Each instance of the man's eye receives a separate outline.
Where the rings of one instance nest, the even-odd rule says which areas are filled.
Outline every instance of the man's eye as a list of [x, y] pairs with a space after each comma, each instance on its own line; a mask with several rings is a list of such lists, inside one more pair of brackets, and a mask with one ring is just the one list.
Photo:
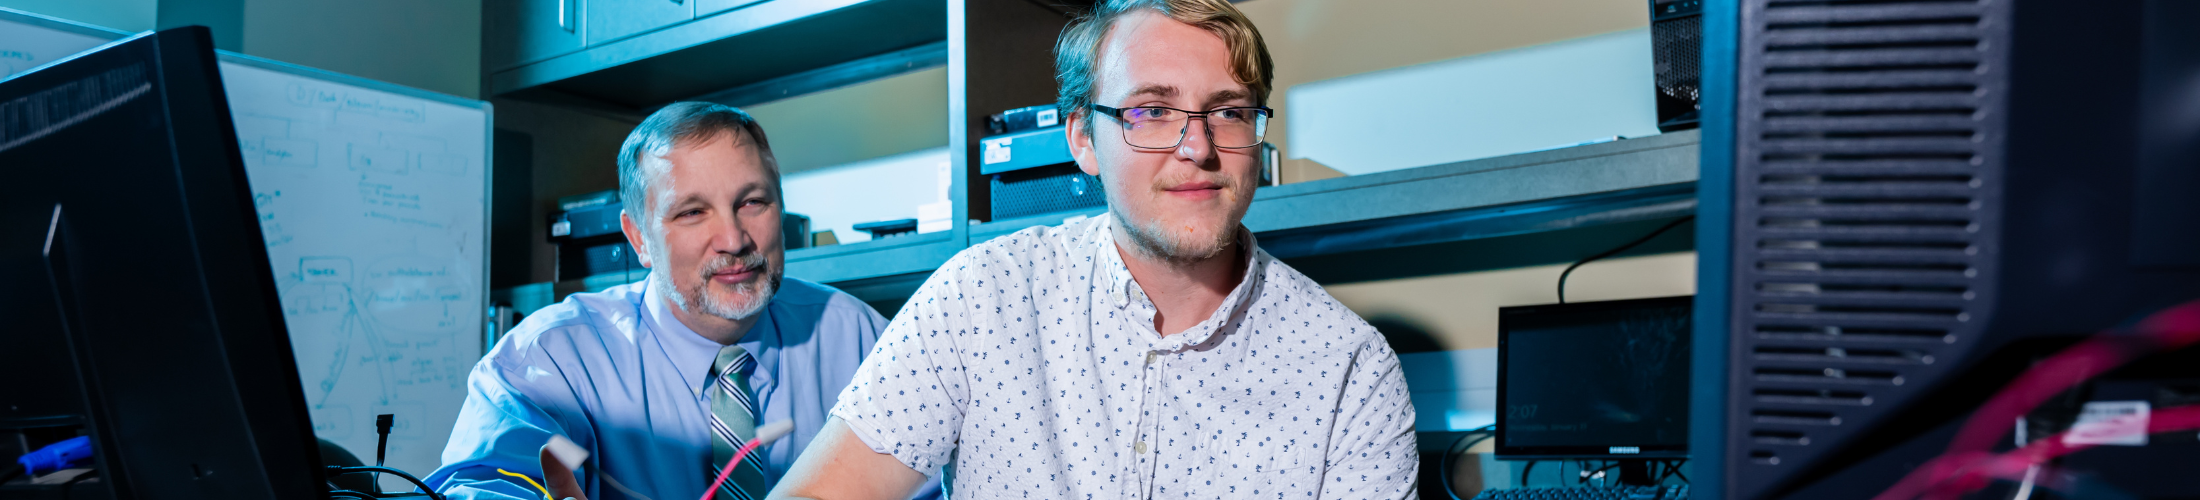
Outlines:
[[1174, 115], [1174, 110], [1165, 108], [1133, 108], [1127, 112], [1128, 118], [1135, 120], [1166, 120], [1171, 119]]
[[702, 214], [702, 211], [698, 209], [692, 209], [678, 213], [675, 217], [679, 218], [683, 218]]
[[1244, 121], [1246, 112], [1241, 109], [1224, 109], [1215, 111], [1210, 115], [1220, 120], [1233, 121]]

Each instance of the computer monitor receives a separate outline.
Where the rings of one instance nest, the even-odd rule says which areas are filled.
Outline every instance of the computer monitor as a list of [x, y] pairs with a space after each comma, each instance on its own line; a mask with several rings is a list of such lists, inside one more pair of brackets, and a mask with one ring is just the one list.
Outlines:
[[[0, 350], [23, 348], [67, 371], [7, 382], [0, 406], [28, 400], [57, 420], [78, 422], [95, 443], [98, 480], [73, 486], [78, 497], [282, 499], [317, 498], [327, 493], [309, 418], [208, 30], [189, 27], [142, 34], [0, 82], [0, 220], [0, 266], [13, 278], [0, 295], [0, 317], [10, 318]], [[49, 392], [64, 387], [81, 392], [73, 398]], [[36, 493], [12, 490], [9, 497]]]
[[[2016, 416], [1975, 413], [1982, 405], [2036, 363], [2078, 341], [2200, 295], [2200, 139], [2200, 29], [2200, 3], [2178, 0], [1810, 1], [1710, 0], [1706, 2], [1699, 223], [1692, 487], [1697, 498], [1762, 499], [1872, 498], [1960, 443], [1966, 454], [2005, 451], [2044, 422], [2066, 427], [2076, 415], [2034, 422], [2018, 432]], [[2049, 465], [2036, 484], [2010, 480], [1939, 482], [1934, 487], [2001, 487], [2000, 496], [2043, 495], [2077, 481], [2124, 491], [2108, 498], [2200, 498], [2200, 483], [2190, 480], [2190, 447], [2176, 460], [2158, 460], [2176, 440], [2158, 438], [2145, 444], [2095, 449]], [[1955, 436], [1976, 414], [1982, 430]], [[2082, 404], [2098, 397], [2077, 390], [2066, 397]], [[2184, 404], [2163, 396], [2152, 405]]]
[[1502, 460], [1587, 459], [1622, 461], [1621, 483], [1647, 485], [1653, 481], [1643, 460], [1686, 458], [1688, 447], [1691, 297], [1674, 297], [1499, 308], [1499, 315], [1496, 456]]

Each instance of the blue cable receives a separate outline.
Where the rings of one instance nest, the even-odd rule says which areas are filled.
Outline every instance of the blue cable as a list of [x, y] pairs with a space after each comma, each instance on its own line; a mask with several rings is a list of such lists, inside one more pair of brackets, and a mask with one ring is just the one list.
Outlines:
[[49, 445], [16, 459], [18, 465], [26, 472], [33, 475], [40, 475], [64, 469], [87, 467], [92, 463], [93, 450], [90, 438], [86, 436], [80, 436]]

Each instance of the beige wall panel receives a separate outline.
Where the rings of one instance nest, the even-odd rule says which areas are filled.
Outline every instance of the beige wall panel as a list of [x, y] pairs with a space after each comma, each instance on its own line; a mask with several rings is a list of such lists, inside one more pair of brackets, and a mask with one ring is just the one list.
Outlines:
[[[1299, 84], [1648, 26], [1648, 6], [1645, 0], [1255, 0], [1237, 4], [1260, 28], [1276, 63], [1275, 89], [1270, 105], [1279, 107], [1290, 88]], [[1316, 162], [1298, 159], [1287, 160], [1283, 174], [1284, 182], [1304, 182], [1343, 175]], [[1287, 150], [1288, 109], [1278, 108], [1283, 117], [1271, 125], [1268, 140]]]
[[[1326, 290], [1359, 315], [1371, 321], [1400, 323], [1429, 333], [1445, 351], [1496, 347], [1498, 307], [1556, 303], [1555, 286], [1565, 264], [1326, 286]], [[1597, 261], [1577, 268], [1568, 280], [1568, 301], [1580, 302], [1689, 295], [1694, 293], [1695, 257], [1694, 251]]]

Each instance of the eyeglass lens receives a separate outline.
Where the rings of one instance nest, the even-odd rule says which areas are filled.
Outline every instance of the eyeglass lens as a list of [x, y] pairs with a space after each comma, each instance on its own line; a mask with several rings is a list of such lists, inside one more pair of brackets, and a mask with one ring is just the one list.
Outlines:
[[[1171, 148], [1179, 145], [1188, 130], [1189, 113], [1165, 107], [1138, 107], [1123, 109], [1121, 115], [1126, 140], [1130, 145], [1143, 148]], [[1263, 140], [1268, 113], [1258, 108], [1226, 108], [1207, 113], [1204, 121], [1214, 146], [1225, 148], [1243, 148], [1260, 144]]]

